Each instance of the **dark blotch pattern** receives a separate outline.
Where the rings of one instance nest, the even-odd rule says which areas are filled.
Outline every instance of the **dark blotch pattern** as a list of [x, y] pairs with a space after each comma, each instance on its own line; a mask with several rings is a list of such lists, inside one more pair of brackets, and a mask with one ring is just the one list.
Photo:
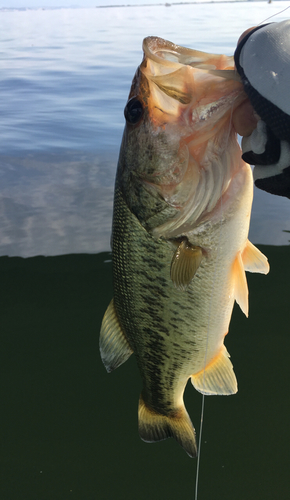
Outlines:
[[124, 201], [123, 194], [116, 183], [113, 227], [113, 271], [115, 296], [115, 307], [123, 330], [136, 356], [143, 382], [142, 396], [147, 405], [162, 414], [167, 415], [176, 410], [173, 395], [183, 364], [191, 360], [195, 349], [194, 336], [190, 342], [184, 338], [184, 333], [191, 329], [193, 323], [194, 299], [190, 293], [180, 291], [175, 288], [170, 277], [170, 264], [173, 253], [172, 245], [164, 240], [155, 240], [143, 227]]

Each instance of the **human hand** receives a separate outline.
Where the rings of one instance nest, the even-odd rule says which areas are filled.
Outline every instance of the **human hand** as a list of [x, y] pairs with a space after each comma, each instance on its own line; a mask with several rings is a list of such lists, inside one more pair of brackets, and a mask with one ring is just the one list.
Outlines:
[[240, 36], [235, 54], [235, 63], [248, 97], [234, 113], [233, 118], [234, 127], [239, 134], [243, 136], [242, 147], [244, 160], [254, 165], [254, 178], [256, 186], [271, 193], [283, 196], [290, 197], [290, 96], [289, 92], [290, 70], [290, 20], [279, 23], [273, 23], [248, 29]]

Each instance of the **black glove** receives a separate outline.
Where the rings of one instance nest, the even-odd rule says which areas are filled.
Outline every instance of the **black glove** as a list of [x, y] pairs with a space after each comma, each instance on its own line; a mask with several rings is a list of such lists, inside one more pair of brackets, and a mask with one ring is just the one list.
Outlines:
[[255, 165], [254, 174], [255, 185], [268, 192], [290, 198], [290, 21], [284, 21], [280, 23], [273, 23], [257, 27], [245, 36], [238, 45], [234, 56], [237, 70], [240, 75], [245, 90], [254, 109], [261, 119], [251, 136], [242, 139], [243, 160]]

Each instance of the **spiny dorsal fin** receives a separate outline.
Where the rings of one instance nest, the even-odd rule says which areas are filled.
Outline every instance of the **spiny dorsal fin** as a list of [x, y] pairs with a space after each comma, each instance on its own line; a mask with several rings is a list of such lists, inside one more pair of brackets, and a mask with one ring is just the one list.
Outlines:
[[196, 374], [192, 375], [191, 381], [196, 390], [206, 395], [229, 395], [237, 393], [237, 381], [234, 373], [232, 364], [229, 358], [229, 355], [224, 345], [223, 345], [219, 354], [205, 368]]
[[100, 336], [100, 350], [102, 361], [108, 372], [111, 372], [125, 362], [133, 352], [122, 330], [117, 317], [114, 304], [114, 300], [112, 299], [104, 315], [101, 327]]
[[202, 251], [200, 247], [192, 245], [186, 240], [183, 240], [179, 245], [173, 257], [171, 265], [171, 278], [177, 289], [186, 290], [193, 278], [201, 262], [202, 258]]
[[245, 248], [242, 253], [242, 259], [245, 271], [267, 274], [269, 271], [269, 264], [266, 256], [256, 247], [248, 240]]
[[244, 314], [248, 317], [248, 289], [246, 277], [243, 263], [241, 254], [239, 251], [233, 264], [233, 269], [232, 269], [234, 284], [234, 295], [236, 301], [239, 305]]
[[181, 445], [190, 457], [195, 457], [197, 453], [195, 431], [189, 416], [184, 406], [167, 415], [163, 415], [148, 407], [144, 401], [141, 394], [139, 402], [138, 417], [139, 434], [142, 440], [146, 442], [157, 442], [172, 437]]

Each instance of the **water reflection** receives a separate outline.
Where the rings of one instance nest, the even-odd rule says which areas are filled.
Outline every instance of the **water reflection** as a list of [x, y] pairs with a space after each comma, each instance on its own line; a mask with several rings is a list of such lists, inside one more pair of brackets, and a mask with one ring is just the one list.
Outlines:
[[[0, 255], [32, 256], [37, 254], [50, 255], [85, 252], [91, 253], [109, 250], [114, 177], [124, 121], [123, 110], [133, 75], [142, 58], [142, 38], [151, 34], [157, 34], [174, 42], [201, 50], [232, 54], [239, 34], [247, 27], [262, 22], [264, 17], [275, 15], [288, 4], [281, 2], [264, 5], [261, 12], [261, 2], [251, 2], [245, 11], [244, 4], [237, 2], [229, 6], [221, 3], [211, 4], [210, 10], [207, 4], [173, 5], [169, 9], [162, 5], [151, 7], [100, 9], [76, 9], [0, 12], [3, 26], [0, 34], [1, 46], [0, 66], [3, 77], [1, 82], [0, 159]], [[256, 191], [250, 234], [253, 242], [279, 245], [288, 244], [288, 234], [282, 231], [290, 229], [289, 201]]]
[[[117, 150], [113, 153], [97, 154], [71, 151], [56, 153], [28, 153], [19, 157], [5, 156], [0, 157], [0, 179], [1, 183], [0, 202], [0, 225], [1, 229], [0, 248], [0, 255], [31, 257], [37, 255], [57, 255], [73, 253], [94, 253], [110, 250], [110, 242], [114, 181], [118, 155]], [[279, 245], [289, 244], [289, 233], [285, 232], [290, 229], [290, 200], [273, 196], [256, 189], [255, 191], [250, 233], [250, 238], [253, 243]]]
[[116, 156], [108, 154], [104, 157], [76, 152], [61, 152], [61, 154], [53, 153], [48, 154], [38, 153], [30, 154], [20, 157], [0, 157], [0, 176], [2, 188], [0, 194], [0, 224], [1, 228], [0, 255], [21, 256], [26, 257], [36, 255], [53, 255], [71, 253], [96, 253], [110, 248], [110, 239], [114, 180], [116, 164]]
[[[35, 499], [40, 500], [65, 500], [71, 498], [90, 500], [133, 500], [193, 499], [196, 462], [188, 457], [173, 439], [153, 444], [144, 443], [138, 438], [137, 413], [141, 382], [134, 355], [111, 375], [104, 369], [98, 351], [98, 334], [103, 314], [112, 296], [110, 254], [95, 255], [75, 255], [28, 259], [0, 257], [1, 331], [0, 368], [1, 373], [0, 396], [2, 410], [0, 414], [1, 441], [0, 456], [1, 474], [0, 495], [3, 500]], [[239, 389], [237, 395], [226, 397], [206, 397], [199, 488], [199, 500], [289, 500], [289, 399], [288, 395], [290, 340], [288, 329], [288, 295], [290, 276], [290, 247], [261, 247], [270, 262], [271, 272], [266, 276], [247, 273], [250, 293], [250, 313], [248, 319], [235, 307], [226, 342], [237, 377]], [[189, 382], [185, 395], [186, 406], [199, 434], [201, 397]]]
[[255, 243], [270, 245], [288, 245], [290, 237], [287, 231], [290, 230], [290, 199], [275, 196], [255, 188], [249, 237], [250, 240]]

